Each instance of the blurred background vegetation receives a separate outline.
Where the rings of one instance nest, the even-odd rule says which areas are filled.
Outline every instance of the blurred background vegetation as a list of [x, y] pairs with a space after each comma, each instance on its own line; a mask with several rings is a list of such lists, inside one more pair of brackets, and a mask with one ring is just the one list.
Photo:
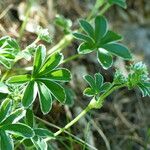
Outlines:
[[[73, 136], [65, 133], [58, 137], [58, 140], [51, 143], [53, 149], [59, 150], [84, 150], [88, 149], [107, 150], [150, 150], [150, 98], [142, 98], [140, 92], [137, 90], [128, 91], [127, 89], [123, 89], [112, 94], [105, 103], [104, 107], [100, 110], [93, 110], [90, 114], [83, 118], [75, 125], [69, 131]], [[74, 30], [78, 28], [78, 19], [82, 18], [86, 18], [92, 9], [95, 2], [95, 0], [31, 0], [27, 1], [23, 0], [0, 0], [0, 37], [7, 35], [9, 35], [14, 38], [19, 39], [22, 49], [36, 39], [36, 30], [39, 25], [48, 29], [52, 37], [52, 43], [48, 44], [44, 43], [47, 47], [49, 49], [61, 40], [64, 35], [68, 33], [68, 30], [62, 28], [60, 20], [58, 20], [58, 16], [60, 15], [66, 19], [66, 26]], [[40, 120], [39, 122], [42, 126], [46, 124], [51, 130], [56, 131], [56, 126], [62, 127], [73, 118], [89, 103], [89, 99], [81, 93], [85, 89], [86, 85], [81, 76], [88, 74], [93, 74], [96, 72], [101, 72], [105, 77], [105, 81], [111, 81], [116, 67], [122, 70], [122, 72], [126, 73], [125, 62], [118, 58], [115, 61], [115, 66], [106, 71], [101, 68], [95, 58], [95, 55], [91, 54], [74, 60], [63, 65], [72, 71], [73, 77], [72, 81], [67, 86], [72, 89], [73, 94], [70, 97], [73, 101], [65, 106], [55, 103], [51, 112], [47, 115], [43, 116], [40, 110], [38, 102], [34, 106], [34, 114], [45, 121]], [[134, 57], [135, 61], [144, 61], [148, 66], [150, 71], [150, 0], [127, 0], [128, 7], [125, 10], [117, 6], [111, 7], [105, 14], [109, 21], [110, 28], [124, 36], [123, 42], [130, 48], [132, 53], [134, 53]], [[66, 58], [78, 52], [76, 50], [79, 44], [77, 41], [73, 41], [63, 52]], [[14, 72], [12, 70], [12, 74], [21, 72], [20, 68], [31, 66], [31, 61], [30, 63], [25, 60], [21, 60], [15, 67]], [[0, 68], [1, 74], [4, 70]], [[24, 149], [20, 147], [19, 149]]]

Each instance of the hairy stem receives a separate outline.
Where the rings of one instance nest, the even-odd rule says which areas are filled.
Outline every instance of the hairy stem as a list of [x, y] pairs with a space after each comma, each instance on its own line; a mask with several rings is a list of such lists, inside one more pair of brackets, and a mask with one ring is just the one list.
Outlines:
[[[70, 122], [63, 128], [60, 129], [55, 133], [54, 134], [55, 137], [62, 133], [63, 132], [67, 129], [69, 128], [73, 125], [82, 117], [88, 112], [89, 112], [90, 109], [91, 111], [91, 107], [88, 105], [79, 115]], [[48, 141], [52, 139], [51, 138], [48, 138], [44, 141]]]
[[[103, 105], [103, 103], [107, 96], [108, 96], [114, 91], [125, 86], [126, 85], [118, 85], [120, 86], [115, 86], [111, 88], [99, 97], [98, 100], [95, 100], [95, 98], [93, 98], [87, 107], [75, 118], [63, 128], [60, 129], [55, 133], [54, 134], [55, 137], [59, 135], [66, 130], [76, 123], [77, 121], [85, 115], [92, 109], [100, 109]], [[51, 138], [46, 138], [45, 141], [47, 141], [51, 140]]]
[[88, 16], [87, 20], [91, 20], [96, 14], [97, 13], [99, 8], [103, 6], [105, 4], [105, 0], [100, 0], [102, 1], [97, 0], [95, 3], [94, 8], [93, 6], [92, 10]]
[[99, 14], [102, 15], [112, 6], [108, 3], [106, 3], [106, 4], [100, 12]]
[[65, 35], [60, 42], [53, 47], [48, 51], [48, 54], [52, 54], [54, 52], [61, 52], [62, 50], [63, 49], [69, 45], [72, 41], [73, 39], [73, 35], [71, 34], [67, 34], [69, 35]]
[[62, 63], [62, 64], [67, 63], [79, 57], [83, 57], [82, 56], [81, 54], [77, 54], [73, 55], [65, 59]]
[[[70, 136], [76, 141], [81, 143], [94, 150], [98, 150], [96, 148], [89, 144], [84, 141], [78, 137], [65, 130], [64, 129], [64, 133], [68, 134]], [[41, 122], [48, 126], [58, 129], [58, 130], [61, 129], [60, 127], [56, 126], [56, 125], [42, 119], [36, 116], [35, 117], [36, 119]]]

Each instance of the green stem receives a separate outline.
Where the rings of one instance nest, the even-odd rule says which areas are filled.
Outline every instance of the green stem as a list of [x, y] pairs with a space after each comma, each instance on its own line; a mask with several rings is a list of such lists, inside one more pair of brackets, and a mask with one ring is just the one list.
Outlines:
[[102, 15], [112, 6], [108, 3], [106, 3], [106, 4], [100, 12], [99, 14]]
[[[80, 114], [69, 123], [63, 128], [60, 129], [55, 133], [54, 134], [55, 137], [62, 133], [63, 132], [67, 129], [71, 127], [73, 125], [82, 117], [88, 112], [89, 112], [90, 109], [91, 111], [91, 107], [88, 105]], [[46, 138], [45, 141], [47, 141], [51, 140], [51, 138]]]
[[87, 20], [91, 20], [91, 18], [92, 18], [96, 15], [96, 11], [97, 12], [99, 8], [103, 6], [105, 2], [105, 0], [99, 0], [101, 1], [97, 0], [95, 3], [94, 7], [93, 7], [91, 12], [90, 13], [87, 18]]
[[[59, 135], [66, 130], [76, 123], [76, 122], [86, 114], [92, 109], [100, 109], [103, 105], [103, 103], [107, 96], [109, 96], [113, 91], [123, 87], [126, 85], [122, 84], [124, 85], [115, 86], [111, 88], [99, 97], [98, 100], [95, 100], [95, 98], [93, 98], [87, 107], [75, 118], [63, 128], [60, 129], [55, 133], [54, 134], [55, 137]], [[45, 141], [47, 141], [51, 140], [51, 138], [46, 138]]]
[[126, 84], [121, 84], [123, 85], [114, 86], [112, 83], [113, 86], [109, 89], [96, 100], [94, 98], [95, 101], [92, 102], [91, 100], [91, 105], [93, 105], [93, 108], [100, 109], [103, 105], [105, 98], [109, 96], [112, 92], [116, 90], [126, 86]]
[[71, 43], [73, 39], [73, 35], [71, 34], [67, 34], [69, 35], [65, 35], [60, 42], [53, 47], [48, 51], [48, 54], [52, 54], [54, 52], [60, 52]]
[[74, 55], [69, 57], [65, 59], [62, 63], [62, 64], [67, 63], [79, 57], [83, 57], [82, 56], [81, 54], [76, 54]]
[[0, 81], [3, 82], [6, 78], [10, 72], [10, 70], [7, 70], [3, 76], [2, 77]]
[[[65, 130], [64, 129], [64, 133], [65, 133], [72, 137], [73, 139], [74, 137], [74, 140], [81, 143], [94, 150], [96, 150], [93, 146], [87, 143], [78, 137]], [[58, 129], [58, 130], [61, 129], [60, 127], [56, 126], [56, 125], [42, 119], [36, 116], [35, 117], [36, 119], [41, 122], [48, 126]]]

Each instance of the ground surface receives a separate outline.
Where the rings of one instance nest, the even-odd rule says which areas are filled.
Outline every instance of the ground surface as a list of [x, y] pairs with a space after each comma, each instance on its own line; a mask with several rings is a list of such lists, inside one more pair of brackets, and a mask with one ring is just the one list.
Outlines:
[[[101, 110], [93, 111], [71, 128], [70, 132], [77, 137], [82, 139], [96, 149], [101, 150], [109, 149], [109, 144], [112, 150], [150, 150], [150, 98], [141, 98], [141, 93], [137, 90], [128, 91], [127, 89], [122, 89], [113, 93], [107, 100], [104, 106]], [[128, 9], [124, 10], [117, 7], [112, 7], [106, 14], [107, 17], [110, 23], [112, 29], [124, 35], [124, 43], [130, 47], [135, 56], [136, 61], [142, 60], [146, 62], [149, 68], [150, 62], [150, 0], [128, 0]], [[63, 32], [54, 25], [54, 19], [56, 14], [61, 14], [72, 20], [74, 29], [78, 27], [77, 18], [85, 18], [93, 6], [93, 1], [91, 0], [39, 0], [34, 5], [29, 18], [23, 38], [21, 40], [21, 44], [22, 48], [29, 44], [36, 38], [35, 31], [36, 26], [40, 25], [49, 29], [49, 30], [53, 36], [53, 43], [46, 46], [49, 48], [56, 44], [63, 36]], [[89, 100], [87, 97], [83, 96], [82, 92], [86, 86], [85, 82], [83, 80], [82, 75], [88, 74], [93, 74], [96, 72], [100, 72], [105, 76], [105, 81], [111, 81], [115, 69], [114, 67], [106, 71], [101, 68], [95, 59], [95, 55], [79, 58], [64, 65], [73, 72], [73, 79], [68, 86], [74, 90], [75, 94], [74, 104], [72, 107], [66, 106], [61, 106], [55, 103], [52, 110], [48, 115], [43, 116], [39, 108], [39, 104], [35, 104], [34, 111], [38, 117], [59, 126], [63, 126], [73, 118], [88, 104]], [[18, 32], [25, 14], [25, 9], [27, 5], [27, 1], [13, 0], [0, 0], [0, 36], [9, 35], [15, 38], [19, 36]], [[73, 137], [63, 134], [58, 139], [58, 141], [53, 143], [53, 146], [58, 150], [83, 150], [87, 149], [83, 143], [75, 141]], [[63, 51], [66, 57], [76, 53], [76, 49], [79, 43], [75, 41]], [[124, 70], [125, 62], [119, 59], [116, 59], [115, 66]], [[27, 65], [31, 66], [26, 61], [22, 61], [18, 64], [19, 68]], [[48, 127], [52, 130], [57, 131], [52, 127]], [[149, 145], [149, 147], [145, 147]]]

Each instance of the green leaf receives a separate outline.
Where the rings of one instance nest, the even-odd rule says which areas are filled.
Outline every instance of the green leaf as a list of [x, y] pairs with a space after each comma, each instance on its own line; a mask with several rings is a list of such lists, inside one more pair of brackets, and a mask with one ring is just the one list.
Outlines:
[[31, 139], [33, 138], [30, 139], [24, 139], [23, 143], [25, 147], [25, 150], [29, 148], [30, 146], [30, 148], [34, 146], [34, 145]]
[[35, 135], [36, 135], [40, 137], [53, 137], [54, 139], [54, 134], [50, 131], [46, 129], [42, 128], [36, 128], [34, 129]]
[[5, 57], [1, 56], [0, 57], [0, 64], [1, 64], [8, 69], [11, 69], [11, 64]]
[[141, 83], [139, 83], [138, 86], [142, 93], [142, 95], [143, 97], [148, 96], [150, 96], [150, 88], [148, 88]]
[[34, 81], [30, 81], [26, 87], [25, 91], [24, 92], [23, 98], [22, 99], [22, 103], [25, 108], [28, 108], [34, 101], [36, 97], [37, 93], [37, 85]]
[[97, 16], [95, 20], [95, 41], [99, 42], [102, 38], [103, 37], [104, 37], [107, 32], [107, 23], [106, 19], [102, 16]]
[[106, 81], [100, 89], [100, 92], [104, 92], [108, 90], [112, 85], [111, 83], [107, 82]]
[[126, 0], [108, 0], [108, 1], [111, 5], [116, 4], [124, 8], [126, 8], [127, 7], [126, 2]]
[[44, 79], [41, 79], [41, 83], [42, 81], [48, 88], [52, 94], [58, 101], [62, 103], [66, 100], [66, 96], [65, 91], [63, 87], [57, 83], [47, 79], [42, 78]]
[[95, 76], [95, 82], [97, 91], [98, 93], [100, 89], [103, 84], [104, 80], [103, 76], [99, 73], [97, 73], [93, 76]]
[[75, 93], [71, 88], [65, 87], [66, 98], [65, 105], [67, 105], [71, 107], [73, 106], [74, 102], [76, 96]]
[[150, 82], [143, 82], [142, 84], [146, 87], [150, 88]]
[[70, 28], [72, 25], [72, 21], [70, 19], [66, 19], [64, 16], [60, 15], [57, 14], [55, 20], [55, 22], [54, 23], [61, 28], [62, 28], [66, 35], [69, 31], [70, 29]]
[[113, 42], [118, 41], [122, 39], [122, 36], [112, 31], [108, 31], [105, 36], [101, 39], [100, 44], [100, 46], [105, 44]]
[[57, 81], [62, 81], [67, 82], [71, 80], [71, 74], [69, 70], [64, 68], [59, 68], [57, 69], [56, 69], [50, 72], [47, 76], [48, 79], [51, 79]]
[[38, 90], [40, 105], [41, 109], [44, 115], [45, 114], [46, 114], [51, 110], [52, 106], [52, 97], [50, 91], [42, 82], [38, 82]]
[[2, 100], [6, 98], [10, 92], [7, 86], [2, 82], [0, 82], [0, 100]]
[[49, 43], [51, 43], [52, 40], [50, 35], [48, 29], [44, 29], [41, 27], [39, 27], [37, 32], [38, 36], [39, 39], [45, 41]]
[[87, 54], [93, 52], [95, 49], [94, 45], [91, 44], [90, 46], [89, 43], [84, 42], [86, 43], [81, 43], [79, 47], [78, 48], [78, 53], [81, 54]]
[[20, 123], [16, 124], [10, 124], [1, 126], [0, 129], [3, 130], [7, 131], [9, 133], [24, 137], [29, 138], [33, 137], [34, 136], [34, 132], [33, 132], [32, 128], [24, 124]]
[[36, 50], [34, 61], [33, 66], [33, 75], [36, 75], [37, 73], [40, 69], [43, 64], [44, 61], [46, 56], [46, 47], [43, 45], [39, 45]]
[[37, 150], [48, 150], [47, 144], [45, 140], [40, 138], [35, 138], [35, 136], [32, 140], [32, 141], [34, 144]]
[[109, 44], [103, 45], [102, 48], [103, 48], [109, 52], [113, 54], [121, 57], [126, 60], [128, 60], [132, 59], [131, 53], [130, 52], [128, 48], [121, 44], [115, 43], [111, 43]]
[[2, 100], [6, 98], [7, 98], [8, 94], [6, 93], [0, 93], [0, 100]]
[[43, 65], [39, 73], [39, 75], [43, 75], [47, 74], [57, 67], [63, 59], [63, 55], [60, 53], [55, 53], [51, 55], [46, 59], [46, 60]]
[[9, 93], [9, 89], [8, 89], [7, 85], [2, 82], [0, 82], [0, 93], [5, 93], [5, 94]]
[[94, 39], [94, 30], [92, 26], [85, 20], [81, 19], [83, 20], [79, 20], [80, 25], [85, 32], [92, 38]]
[[11, 54], [7, 52], [3, 52], [2, 56], [3, 54], [3, 58], [4, 56], [6, 60], [7, 59], [9, 61], [13, 61], [15, 59], [15, 55], [13, 54]]
[[8, 39], [7, 42], [11, 48], [12, 47], [14, 49], [16, 53], [14, 54], [17, 54], [20, 49], [19, 45], [16, 40], [11, 38], [12, 39]]
[[25, 117], [26, 124], [33, 128], [34, 127], [34, 123], [35, 123], [33, 111], [31, 109], [27, 109], [26, 114], [26, 119]]
[[73, 34], [75, 37], [76, 38], [85, 42], [88, 42], [93, 43], [94, 42], [92, 38], [84, 34], [78, 33], [73, 33]]
[[13, 140], [10, 135], [9, 135], [3, 131], [0, 131], [0, 149], [3, 150], [14, 150]]
[[1, 122], [6, 118], [9, 113], [10, 109], [11, 111], [12, 100], [8, 99], [6, 99], [1, 103], [0, 110], [0, 122]]
[[27, 112], [21, 108], [19, 109], [18, 109], [13, 112], [4, 120], [3, 121], [0, 125], [2, 125], [16, 123], [25, 116], [25, 112]]
[[0, 40], [0, 46], [2, 46], [6, 40], [7, 41], [10, 37], [8, 36], [3, 36], [5, 37], [1, 37]]
[[86, 80], [88, 84], [89, 84], [92, 89], [95, 89], [96, 87], [94, 78], [90, 75], [86, 75], [82, 78], [84, 78], [84, 80]]
[[25, 83], [31, 80], [31, 75], [27, 74], [25, 75], [19, 75], [10, 77], [7, 81], [8, 84], [20, 84]]
[[103, 68], [106, 69], [110, 68], [111, 67], [113, 63], [113, 59], [111, 55], [104, 49], [100, 48], [98, 52], [97, 53], [97, 57], [98, 61]]
[[90, 97], [96, 94], [94, 90], [90, 88], [86, 88], [83, 93], [85, 95]]

